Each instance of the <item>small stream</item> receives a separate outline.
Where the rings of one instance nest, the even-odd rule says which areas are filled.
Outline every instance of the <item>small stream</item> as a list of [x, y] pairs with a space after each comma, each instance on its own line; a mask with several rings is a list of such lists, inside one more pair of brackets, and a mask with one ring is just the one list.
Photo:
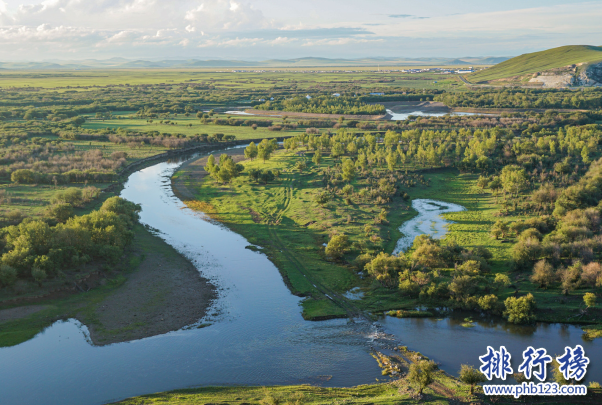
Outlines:
[[[580, 329], [574, 326], [544, 325], [518, 327], [490, 319], [478, 320], [473, 328], [461, 327], [454, 317], [442, 319], [401, 319], [386, 317], [377, 324], [339, 319], [320, 322], [307, 322], [301, 316], [300, 298], [293, 296], [285, 285], [278, 270], [264, 254], [245, 249], [249, 243], [241, 236], [187, 208], [172, 192], [170, 178], [182, 162], [162, 162], [134, 173], [129, 177], [121, 196], [142, 205], [141, 222], [158, 230], [159, 236], [189, 258], [203, 275], [219, 286], [219, 298], [203, 322], [212, 323], [208, 328], [183, 330], [130, 342], [97, 347], [90, 344], [85, 326], [74, 320], [56, 322], [32, 339], [17, 346], [0, 349], [0, 405], [97, 405], [141, 394], [202, 385], [252, 384], [257, 385], [310, 383], [326, 386], [349, 386], [371, 383], [382, 376], [376, 362], [370, 355], [370, 349], [401, 343], [440, 362], [446, 371], [456, 373], [461, 362], [475, 364], [487, 345], [505, 344], [509, 348], [523, 349], [528, 345], [547, 347], [549, 352], [556, 353], [565, 342], [582, 344], [592, 361], [588, 374], [592, 380], [602, 381], [602, 371], [596, 360], [602, 358], [602, 340], [582, 343]], [[421, 232], [443, 237], [448, 223], [439, 214], [464, 208], [432, 200], [414, 200], [413, 205], [420, 214], [401, 228], [408, 240]], [[409, 245], [401, 239], [397, 249], [405, 249]], [[350, 299], [362, 299], [358, 293]], [[515, 350], [513, 360], [521, 356]]]

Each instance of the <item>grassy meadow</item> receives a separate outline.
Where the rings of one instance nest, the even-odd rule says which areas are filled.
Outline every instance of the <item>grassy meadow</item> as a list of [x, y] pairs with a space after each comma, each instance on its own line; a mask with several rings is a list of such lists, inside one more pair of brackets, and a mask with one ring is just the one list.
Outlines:
[[[324, 252], [324, 246], [335, 232], [348, 235], [352, 251], [366, 245], [390, 253], [401, 235], [398, 228], [417, 213], [400, 197], [395, 197], [386, 207], [364, 202], [353, 197], [348, 204], [343, 196], [337, 196], [322, 206], [313, 200], [321, 190], [321, 170], [336, 163], [327, 155], [319, 165], [311, 163], [307, 157], [281, 151], [264, 163], [259, 159], [242, 161], [246, 172], [253, 168], [278, 170], [282, 173], [278, 179], [265, 185], [251, 181], [244, 173], [229, 185], [222, 185], [207, 177], [200, 183], [183, 170], [175, 175], [183, 178], [188, 188], [196, 190], [196, 201], [186, 202], [190, 207], [203, 210], [262, 248], [280, 270], [293, 294], [310, 297], [303, 301], [303, 316], [309, 320], [348, 315], [351, 307], [370, 313], [381, 313], [388, 310], [411, 309], [422, 303], [418, 299], [408, 298], [394, 289], [385, 288], [373, 278], [362, 279], [354, 265], [354, 253], [348, 253], [342, 262], [329, 261]], [[491, 283], [496, 273], [507, 274], [520, 293], [533, 293], [538, 304], [537, 320], [551, 322], [566, 321], [583, 309], [582, 294], [591, 290], [581, 290], [563, 298], [559, 289], [540, 289], [523, 273], [516, 273], [512, 266], [512, 239], [492, 239], [490, 229], [498, 218], [494, 214], [502, 208], [498, 197], [476, 186], [477, 175], [461, 173], [451, 168], [421, 171], [428, 182], [406, 189], [411, 199], [425, 198], [463, 205], [466, 211], [445, 214], [445, 218], [452, 221], [444, 243], [454, 242], [465, 248], [485, 247], [493, 254], [490, 262], [491, 270], [486, 277]], [[365, 296], [359, 301], [347, 300], [343, 294], [354, 287], [360, 287]], [[502, 302], [514, 293], [514, 288], [501, 288], [494, 292]], [[599, 312], [591, 311], [580, 319], [585, 323], [595, 323]], [[388, 210], [387, 221], [375, 225], [375, 219], [383, 207]], [[364, 179], [351, 181], [356, 192], [369, 184]], [[295, 168], [299, 160], [306, 160], [308, 168], [301, 172]], [[442, 276], [451, 280], [453, 269], [442, 269]], [[504, 219], [511, 222], [528, 218], [524, 216], [509, 216]], [[375, 243], [368, 239], [368, 232], [377, 235]], [[409, 166], [400, 170], [417, 170]], [[365, 232], [365, 226], [370, 226], [372, 231]]]

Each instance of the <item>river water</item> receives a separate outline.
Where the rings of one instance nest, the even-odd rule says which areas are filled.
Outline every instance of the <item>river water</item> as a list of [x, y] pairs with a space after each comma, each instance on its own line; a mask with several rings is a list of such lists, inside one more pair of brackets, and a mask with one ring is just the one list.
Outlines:
[[[219, 286], [219, 298], [205, 320], [213, 325], [200, 329], [188, 329], [126, 343], [97, 347], [89, 344], [86, 327], [75, 320], [57, 322], [32, 339], [17, 346], [0, 349], [0, 405], [102, 404], [135, 395], [202, 385], [252, 384], [257, 385], [309, 383], [331, 386], [348, 386], [370, 383], [381, 377], [377, 364], [370, 355], [370, 349], [394, 343], [403, 344], [440, 362], [446, 371], [456, 373], [461, 363], [478, 363], [477, 356], [485, 353], [486, 346], [503, 344], [521, 351], [528, 345], [548, 347], [556, 354], [564, 342], [582, 344], [592, 361], [589, 374], [593, 380], [602, 380], [600, 369], [595, 363], [602, 357], [602, 341], [581, 342], [581, 330], [573, 326], [544, 325], [517, 327], [497, 321], [483, 319], [472, 328], [463, 327], [452, 317], [441, 320], [383, 318], [378, 324], [340, 319], [320, 322], [303, 321], [299, 298], [290, 294], [277, 269], [263, 254], [244, 249], [249, 243], [242, 237], [186, 208], [171, 190], [170, 177], [181, 163], [163, 162], [131, 174], [121, 196], [142, 205], [141, 222], [159, 231], [161, 237], [189, 258], [203, 274]], [[513, 360], [521, 356], [514, 352]]]

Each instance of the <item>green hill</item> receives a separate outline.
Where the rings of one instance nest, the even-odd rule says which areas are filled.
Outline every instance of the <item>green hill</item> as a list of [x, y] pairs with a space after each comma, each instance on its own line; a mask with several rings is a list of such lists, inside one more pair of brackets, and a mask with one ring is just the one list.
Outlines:
[[526, 75], [538, 72], [567, 66], [575, 64], [602, 61], [602, 47], [578, 45], [560, 47], [538, 52], [521, 55], [505, 61], [487, 69], [465, 76], [468, 81], [475, 83]]

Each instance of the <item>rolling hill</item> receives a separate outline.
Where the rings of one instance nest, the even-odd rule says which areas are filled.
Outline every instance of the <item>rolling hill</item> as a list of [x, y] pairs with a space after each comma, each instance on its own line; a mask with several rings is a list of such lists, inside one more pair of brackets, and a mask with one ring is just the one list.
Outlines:
[[191, 68], [279, 68], [283, 67], [302, 68], [325, 67], [350, 67], [361, 66], [365, 67], [390, 66], [453, 66], [476, 65], [490, 65], [508, 59], [503, 57], [466, 57], [454, 59], [450, 58], [371, 58], [349, 59], [335, 59], [311, 57], [292, 59], [273, 59], [261, 61], [227, 60], [212, 59], [208, 60], [191, 59], [169, 60], [146, 60], [142, 59], [134, 60], [119, 58], [100, 60], [91, 59], [83, 60], [64, 61], [56, 60], [44, 62], [18, 62], [0, 61], [0, 69], [7, 70], [58, 70], [63, 69], [67, 70], [82, 69], [150, 69]]
[[465, 76], [467, 80], [473, 83], [480, 83], [503, 79], [524, 77], [539, 72], [563, 68], [572, 65], [586, 64], [602, 61], [602, 47], [579, 45], [572, 45], [555, 48], [543, 51], [525, 54], [518, 56], [481, 71]]

